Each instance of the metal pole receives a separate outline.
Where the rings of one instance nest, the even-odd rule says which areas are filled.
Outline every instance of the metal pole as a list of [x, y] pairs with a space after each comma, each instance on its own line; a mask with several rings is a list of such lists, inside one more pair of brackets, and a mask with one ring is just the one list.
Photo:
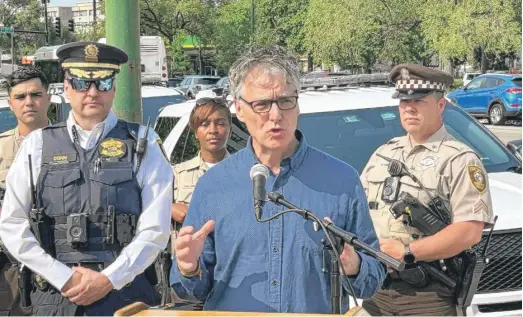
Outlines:
[[251, 8], [250, 12], [251, 24], [251, 46], [254, 42], [254, 34], [255, 30], [254, 23], [255, 18], [254, 15], [255, 13], [254, 0], [251, 0]]
[[44, 8], [45, 26], [45, 42], [46, 46], [47, 46], [49, 42], [48, 27], [48, 17], [47, 4], [47, 0], [45, 0], [44, 3]]
[[13, 31], [11, 34], [11, 53], [12, 69], [12, 73], [14, 73], [14, 59], [15, 61], [14, 52], [14, 28]]
[[93, 0], [93, 24], [96, 24], [96, 14], [97, 10], [96, 5], [96, 0]]
[[127, 63], [121, 66], [120, 72], [117, 76], [116, 83], [116, 95], [113, 104], [113, 108], [117, 116], [121, 119], [135, 122], [142, 123], [141, 73], [140, 52], [140, 37], [139, 0], [106, 0], [105, 22], [106, 28], [107, 43], [121, 49], [128, 55], [129, 59]]

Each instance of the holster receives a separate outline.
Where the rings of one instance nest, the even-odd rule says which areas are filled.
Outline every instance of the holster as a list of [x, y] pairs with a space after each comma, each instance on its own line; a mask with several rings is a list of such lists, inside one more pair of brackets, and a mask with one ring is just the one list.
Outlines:
[[31, 272], [29, 269], [24, 266], [20, 269], [19, 276], [19, 281], [18, 285], [19, 287], [21, 307], [26, 308], [31, 307], [31, 303], [30, 294], [32, 289]]
[[414, 266], [416, 267], [409, 268], [402, 271], [398, 272], [398, 276], [401, 280], [410, 285], [417, 288], [423, 288], [427, 286], [430, 282], [429, 277], [426, 271], [419, 266]]

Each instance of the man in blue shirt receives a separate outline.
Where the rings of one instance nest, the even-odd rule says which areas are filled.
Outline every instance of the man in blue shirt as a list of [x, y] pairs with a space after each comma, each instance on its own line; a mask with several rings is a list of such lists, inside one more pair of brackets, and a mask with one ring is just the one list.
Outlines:
[[[369, 213], [365, 194], [356, 171], [350, 166], [308, 145], [305, 136], [297, 129], [299, 78], [298, 62], [279, 47], [266, 47], [240, 57], [231, 68], [229, 77], [238, 119], [245, 123], [251, 135], [247, 147], [210, 169], [198, 180], [184, 224], [175, 242], [175, 260], [171, 272], [171, 284], [178, 296], [185, 299], [205, 301], [205, 310], [331, 313], [329, 272], [323, 273], [322, 255], [324, 232], [313, 230], [312, 223], [295, 214], [287, 214], [267, 223], [257, 222], [254, 213], [253, 190], [249, 172], [252, 166], [258, 162], [267, 166], [271, 172], [267, 181], [267, 189], [284, 195], [286, 199], [299, 206], [310, 210], [320, 217], [332, 219], [335, 225], [358, 236], [360, 240], [378, 249], [378, 242]], [[363, 299], [372, 296], [380, 287], [385, 275], [385, 267], [373, 258], [345, 244], [340, 263], [349, 276], [357, 296]], [[271, 216], [285, 208], [267, 201], [263, 209], [264, 218]], [[348, 308], [348, 291], [343, 291], [344, 309]]]

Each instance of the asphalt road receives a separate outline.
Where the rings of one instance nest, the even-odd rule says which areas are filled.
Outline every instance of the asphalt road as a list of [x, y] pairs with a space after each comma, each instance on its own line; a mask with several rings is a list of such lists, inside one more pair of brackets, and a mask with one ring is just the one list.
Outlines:
[[489, 125], [485, 124], [485, 128], [486, 126], [492, 132], [506, 145], [509, 141], [522, 139], [522, 129], [521, 125], [517, 126], [512, 126], [508, 125], [502, 126], [497, 126]]

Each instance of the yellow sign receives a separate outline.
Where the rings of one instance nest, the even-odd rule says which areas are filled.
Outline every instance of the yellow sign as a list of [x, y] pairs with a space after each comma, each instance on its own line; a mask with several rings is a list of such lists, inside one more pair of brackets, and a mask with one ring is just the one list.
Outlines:
[[469, 165], [468, 168], [468, 173], [471, 181], [474, 187], [481, 193], [483, 193], [486, 189], [486, 180], [485, 175], [482, 169], [478, 166], [473, 165]]
[[126, 153], [126, 144], [122, 140], [111, 138], [110, 138], [101, 142], [101, 143], [99, 147], [99, 152], [101, 156], [106, 157], [115, 158], [119, 158], [123, 157]]

